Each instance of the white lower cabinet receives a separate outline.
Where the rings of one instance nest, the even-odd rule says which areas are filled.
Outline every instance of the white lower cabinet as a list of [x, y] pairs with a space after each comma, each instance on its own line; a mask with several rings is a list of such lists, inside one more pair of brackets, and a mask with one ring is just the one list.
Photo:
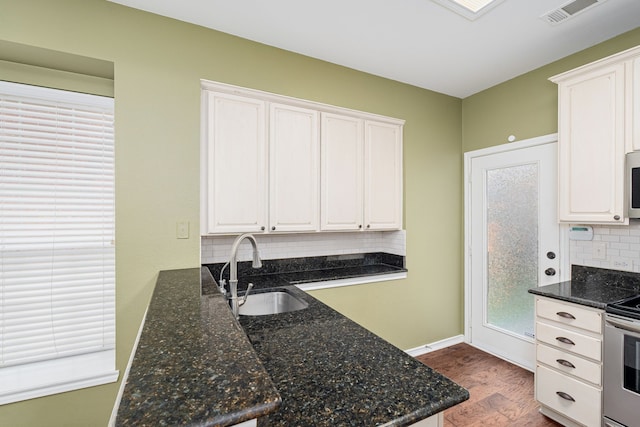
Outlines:
[[428, 418], [422, 420], [410, 425], [410, 427], [443, 427], [444, 423], [443, 418], [443, 413], [441, 412]]
[[542, 297], [536, 297], [536, 351], [535, 396], [541, 407], [541, 412], [566, 426], [574, 427], [581, 426], [591, 427], [600, 426], [602, 421], [602, 343], [603, 311], [597, 309]]
[[542, 364], [552, 367], [561, 372], [569, 375], [573, 375], [582, 378], [591, 383], [597, 386], [602, 386], [601, 364], [591, 361], [575, 355], [564, 350], [560, 350], [543, 344], [537, 344], [536, 348], [537, 354], [537, 361]]
[[589, 385], [583, 382], [548, 368], [542, 365], [536, 365], [536, 398], [540, 403], [577, 422], [586, 426], [600, 426], [602, 417], [602, 408], [601, 389]]
[[231, 427], [256, 427], [257, 425], [257, 419], [252, 419], [233, 426]]

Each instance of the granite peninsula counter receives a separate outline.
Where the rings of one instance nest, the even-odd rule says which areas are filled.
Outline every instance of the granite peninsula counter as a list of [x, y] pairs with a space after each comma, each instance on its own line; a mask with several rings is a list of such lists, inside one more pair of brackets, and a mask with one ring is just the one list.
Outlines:
[[171, 425], [218, 426], [232, 425], [253, 418], [258, 418], [258, 426], [408, 426], [468, 399], [468, 391], [294, 286], [277, 286], [308, 302], [310, 306], [304, 310], [268, 316], [242, 316], [239, 323], [234, 319], [223, 297], [215, 291], [215, 284], [207, 268], [161, 271], [120, 405], [116, 425]]

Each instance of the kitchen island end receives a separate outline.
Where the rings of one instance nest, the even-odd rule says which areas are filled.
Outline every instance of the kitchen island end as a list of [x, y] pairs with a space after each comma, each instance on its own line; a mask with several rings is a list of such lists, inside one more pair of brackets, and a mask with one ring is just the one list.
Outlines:
[[116, 422], [118, 426], [169, 425], [226, 426], [257, 417], [259, 426], [286, 426], [301, 425], [328, 426], [409, 426], [468, 399], [468, 391], [294, 286], [285, 286], [285, 290], [308, 302], [310, 306], [304, 310], [268, 316], [241, 316], [239, 324], [233, 317], [225, 299], [211, 290], [216, 285], [207, 268], [160, 272], [136, 353], [127, 379]]

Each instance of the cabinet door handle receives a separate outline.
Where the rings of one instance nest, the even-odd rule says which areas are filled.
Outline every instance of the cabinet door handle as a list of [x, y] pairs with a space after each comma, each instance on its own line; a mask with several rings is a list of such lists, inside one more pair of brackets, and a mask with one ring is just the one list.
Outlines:
[[575, 345], [575, 343], [571, 340], [565, 337], [556, 337], [556, 340], [565, 344], [571, 345]]
[[276, 227], [274, 226], [272, 226], [271, 230], [274, 231], [276, 230]]
[[570, 395], [566, 393], [561, 391], [557, 391], [556, 394], [560, 397], [566, 400], [573, 402], [575, 402], [575, 399]]
[[614, 221], [615, 219], [616, 221], [620, 220], [620, 216], [618, 215], [614, 215], [613, 219], [614, 217]]
[[557, 312], [556, 314], [561, 317], [568, 319], [570, 319], [574, 320], [577, 318], [571, 314], [567, 312]]
[[261, 226], [261, 231], [264, 231], [265, 230], [265, 226]]
[[556, 362], [566, 367], [573, 368], [575, 368], [575, 365], [574, 365], [570, 362], [566, 360], [562, 359], [557, 359]]

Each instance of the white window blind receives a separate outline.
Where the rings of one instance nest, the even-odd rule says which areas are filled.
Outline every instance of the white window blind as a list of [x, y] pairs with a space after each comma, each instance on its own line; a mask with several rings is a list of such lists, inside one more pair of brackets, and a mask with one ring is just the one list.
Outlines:
[[115, 369], [115, 260], [113, 99], [109, 98], [4, 82], [0, 82], [0, 404], [93, 385], [116, 381], [118, 373]]

